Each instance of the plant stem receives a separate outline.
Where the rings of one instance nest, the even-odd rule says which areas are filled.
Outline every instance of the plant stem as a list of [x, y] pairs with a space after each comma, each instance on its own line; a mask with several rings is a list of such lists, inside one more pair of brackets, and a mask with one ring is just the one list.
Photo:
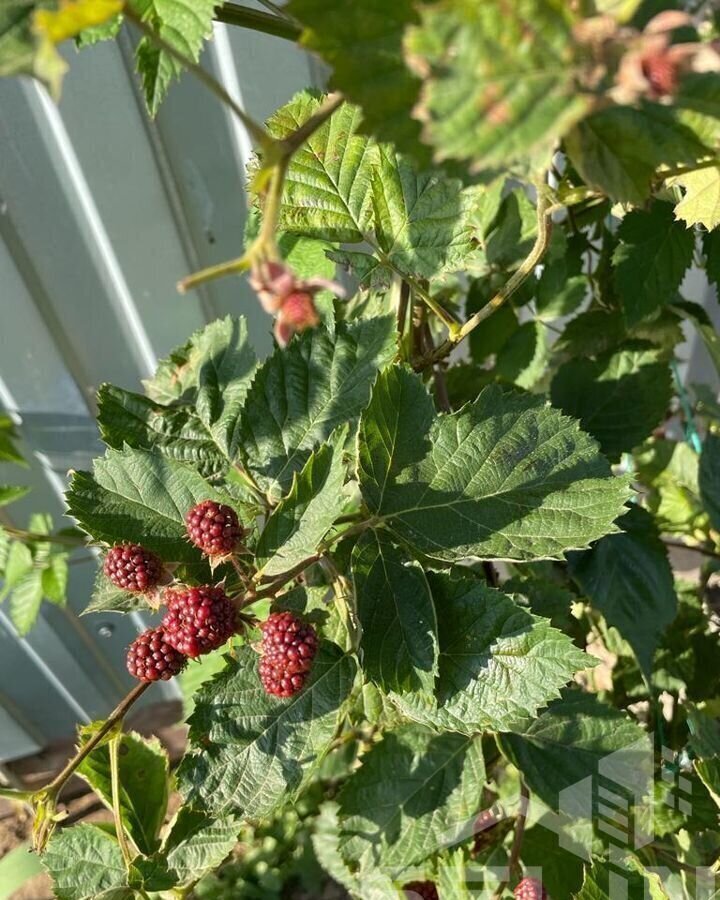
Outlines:
[[216, 79], [198, 64], [181, 52], [168, 42], [153, 29], [126, 3], [124, 9], [124, 13], [127, 19], [132, 22], [139, 31], [158, 47], [195, 75], [216, 97], [232, 111], [245, 127], [255, 142], [261, 146], [269, 146], [271, 140], [264, 127], [247, 114]]
[[293, 132], [281, 141], [288, 159], [314, 132], [318, 130], [343, 103], [344, 99], [343, 94], [335, 93], [327, 96], [316, 112]]
[[3, 524], [1, 527], [4, 532], [16, 539], [23, 541], [54, 544], [76, 548], [88, 546], [86, 538], [78, 536], [77, 538], [65, 535], [52, 535], [33, 532]]
[[499, 885], [493, 896], [493, 900], [500, 900], [501, 897], [510, 880], [513, 878], [514, 872], [518, 867], [529, 807], [529, 792], [523, 781], [521, 781], [520, 788], [520, 798], [519, 809], [515, 825], [514, 835], [508, 862], [508, 878]]
[[131, 707], [149, 687], [150, 683], [140, 683], [129, 692], [112, 712], [99, 729], [89, 740], [85, 742], [75, 755], [49, 784], [40, 791], [58, 794], [64, 785], [73, 773], [82, 762], [112, 729], [117, 723], [121, 722]]
[[286, 18], [241, 6], [235, 3], [225, 2], [215, 12], [215, 19], [226, 24], [247, 28], [295, 42], [299, 40], [302, 29], [292, 21]]
[[505, 285], [497, 292], [493, 298], [463, 325], [432, 353], [421, 358], [414, 365], [415, 371], [420, 371], [449, 355], [456, 346], [480, 324], [500, 308], [519, 288], [532, 273], [548, 249], [552, 230], [552, 222], [548, 212], [550, 205], [549, 201], [543, 190], [539, 190], [537, 201], [537, 238], [529, 254]]
[[720, 157], [716, 156], [693, 164], [685, 165], [680, 165], [666, 170], [659, 173], [659, 180], [664, 181], [670, 178], [676, 177], [691, 173], [698, 170], [720, 166]]
[[132, 858], [123, 823], [120, 800], [119, 752], [123, 734], [117, 734], [111, 739], [109, 746], [112, 804], [117, 839], [127, 870], [131, 866]]
[[720, 553], [714, 550], [697, 545], [690, 545], [683, 542], [664, 539], [664, 542], [666, 546], [690, 551], [716, 559], [720, 559]]
[[178, 281], [176, 286], [179, 293], [183, 294], [190, 290], [195, 288], [203, 283], [233, 274], [240, 274], [250, 268], [250, 261], [245, 254], [237, 258], [214, 265], [198, 271]]

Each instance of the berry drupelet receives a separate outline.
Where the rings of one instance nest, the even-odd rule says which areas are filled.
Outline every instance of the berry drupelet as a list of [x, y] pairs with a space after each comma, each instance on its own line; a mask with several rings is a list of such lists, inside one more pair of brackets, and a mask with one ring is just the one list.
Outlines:
[[259, 673], [265, 691], [269, 694], [281, 697], [291, 697], [303, 688], [318, 647], [317, 635], [313, 627], [301, 621], [290, 612], [272, 613], [261, 626], [263, 634], [262, 643], [262, 655], [259, 665]]
[[547, 900], [547, 894], [541, 881], [535, 878], [529, 877], [525, 877], [518, 883], [513, 892], [515, 900]]
[[152, 682], [160, 680], [168, 680], [182, 671], [186, 663], [186, 658], [167, 642], [163, 627], [149, 629], [142, 633], [129, 647], [127, 653], [127, 669], [132, 676], [143, 682]]
[[185, 520], [187, 532], [191, 542], [209, 556], [224, 556], [233, 552], [243, 537], [244, 531], [239, 522], [238, 516], [232, 508], [212, 500], [205, 500], [193, 507], [187, 514]]
[[234, 606], [221, 588], [208, 585], [192, 587], [170, 591], [166, 594], [167, 611], [163, 618], [162, 623], [166, 639], [177, 651], [191, 658], [213, 651], [226, 643], [236, 630], [236, 611]]
[[122, 589], [131, 592], [144, 592], [151, 589], [157, 585], [162, 575], [163, 564], [159, 557], [137, 544], [126, 543], [113, 546], [107, 553], [104, 562], [104, 573], [113, 584]]
[[423, 900], [439, 900], [439, 896], [438, 891], [434, 883], [429, 881], [422, 882], [412, 882], [405, 885], [403, 889], [407, 897], [414, 899], [419, 896]]

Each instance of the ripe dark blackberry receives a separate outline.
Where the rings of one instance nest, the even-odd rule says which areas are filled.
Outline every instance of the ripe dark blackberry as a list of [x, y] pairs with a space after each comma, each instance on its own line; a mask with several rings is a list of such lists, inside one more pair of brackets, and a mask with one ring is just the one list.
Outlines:
[[163, 618], [162, 623], [167, 641], [179, 652], [191, 658], [213, 651], [226, 643], [236, 630], [236, 609], [221, 588], [207, 585], [168, 592], [166, 596], [167, 611]]
[[144, 592], [156, 586], [162, 574], [163, 563], [156, 555], [137, 544], [126, 543], [113, 546], [106, 554], [104, 562], [104, 572], [111, 582], [121, 589], [132, 592]]
[[151, 682], [159, 680], [168, 680], [182, 671], [186, 663], [186, 658], [168, 643], [163, 628], [159, 627], [149, 629], [142, 633], [128, 648], [126, 661], [128, 672], [134, 677], [143, 682]]
[[516, 900], [547, 900], [547, 894], [541, 881], [532, 877], [525, 877], [518, 883], [513, 892]]
[[412, 882], [405, 885], [403, 889], [407, 897], [414, 898], [418, 896], [426, 900], [439, 900], [439, 896], [435, 883], [428, 881], [423, 882]]
[[301, 621], [290, 612], [272, 613], [261, 626], [263, 634], [262, 643], [262, 655], [259, 665], [259, 673], [265, 691], [269, 694], [281, 697], [290, 697], [300, 691], [304, 685], [316, 653], [318, 644], [316, 632], [312, 626]]
[[212, 500], [205, 500], [193, 507], [187, 514], [185, 520], [188, 535], [193, 544], [210, 556], [222, 556], [231, 553], [236, 547], [244, 535], [244, 531], [239, 522], [237, 514], [232, 508]]

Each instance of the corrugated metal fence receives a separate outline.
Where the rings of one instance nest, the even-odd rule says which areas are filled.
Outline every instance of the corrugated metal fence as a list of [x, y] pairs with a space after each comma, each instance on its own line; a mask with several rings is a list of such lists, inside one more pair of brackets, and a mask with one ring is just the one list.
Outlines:
[[[0, 80], [0, 406], [17, 418], [31, 472], [3, 466], [2, 480], [33, 485], [29, 497], [1, 511], [12, 524], [24, 526], [31, 511], [49, 511], [60, 526], [67, 469], [84, 468], [101, 452], [93, 417], [96, 386], [107, 380], [135, 391], [159, 358], [204, 323], [229, 312], [247, 314], [253, 341], [260, 352], [270, 347], [269, 322], [240, 279], [222, 281], [182, 298], [173, 285], [185, 273], [239, 255], [246, 216], [245, 169], [252, 147], [243, 129], [204, 87], [188, 76], [173, 87], [155, 123], [148, 122], [134, 76], [131, 40], [125, 33], [120, 42], [99, 45], [74, 56], [58, 108], [33, 81]], [[71, 566], [68, 610], [44, 604], [39, 622], [26, 639], [20, 639], [0, 606], [0, 762], [25, 755], [74, 733], [75, 723], [105, 715], [129, 689], [129, 678], [124, 670], [124, 649], [141, 623], [137, 617], [78, 615], [88, 601], [96, 564], [88, 559]], [[261, 119], [317, 78], [308, 57], [280, 39], [219, 25], [202, 61], [253, 116]], [[161, 685], [152, 699], [178, 696], [174, 685]]]

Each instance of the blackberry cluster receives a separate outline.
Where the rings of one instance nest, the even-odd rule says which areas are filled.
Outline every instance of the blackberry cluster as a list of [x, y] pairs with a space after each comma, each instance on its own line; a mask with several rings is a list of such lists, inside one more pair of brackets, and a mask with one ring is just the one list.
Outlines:
[[186, 663], [186, 657], [175, 649], [166, 639], [165, 633], [162, 627], [148, 629], [138, 636], [128, 649], [126, 662], [129, 673], [134, 677], [143, 682], [152, 682], [160, 680], [168, 680], [182, 671]]
[[137, 544], [126, 543], [113, 546], [107, 553], [104, 562], [104, 573], [113, 584], [122, 589], [131, 592], [145, 592], [156, 586], [161, 578], [163, 566], [162, 562], [156, 555]]
[[316, 633], [312, 626], [302, 622], [290, 612], [272, 613], [261, 626], [263, 634], [262, 643], [262, 655], [259, 665], [259, 673], [265, 691], [269, 694], [285, 698], [293, 696], [301, 690], [304, 685], [317, 650], [318, 643]]
[[422, 882], [412, 882], [405, 885], [403, 889], [406, 895], [411, 898], [418, 896], [424, 900], [439, 900], [439, 896], [438, 891], [434, 883], [429, 881]]
[[187, 533], [192, 543], [209, 556], [223, 556], [232, 552], [237, 546], [244, 534], [237, 515], [232, 508], [212, 500], [205, 500], [193, 507], [187, 514], [185, 520]]
[[236, 630], [236, 611], [234, 606], [221, 588], [207, 585], [169, 592], [167, 600], [167, 611], [162, 620], [162, 625], [167, 641], [180, 653], [192, 658], [213, 651], [226, 643]]
[[547, 894], [541, 881], [535, 878], [529, 877], [525, 877], [518, 883], [513, 892], [516, 900], [547, 900]]

